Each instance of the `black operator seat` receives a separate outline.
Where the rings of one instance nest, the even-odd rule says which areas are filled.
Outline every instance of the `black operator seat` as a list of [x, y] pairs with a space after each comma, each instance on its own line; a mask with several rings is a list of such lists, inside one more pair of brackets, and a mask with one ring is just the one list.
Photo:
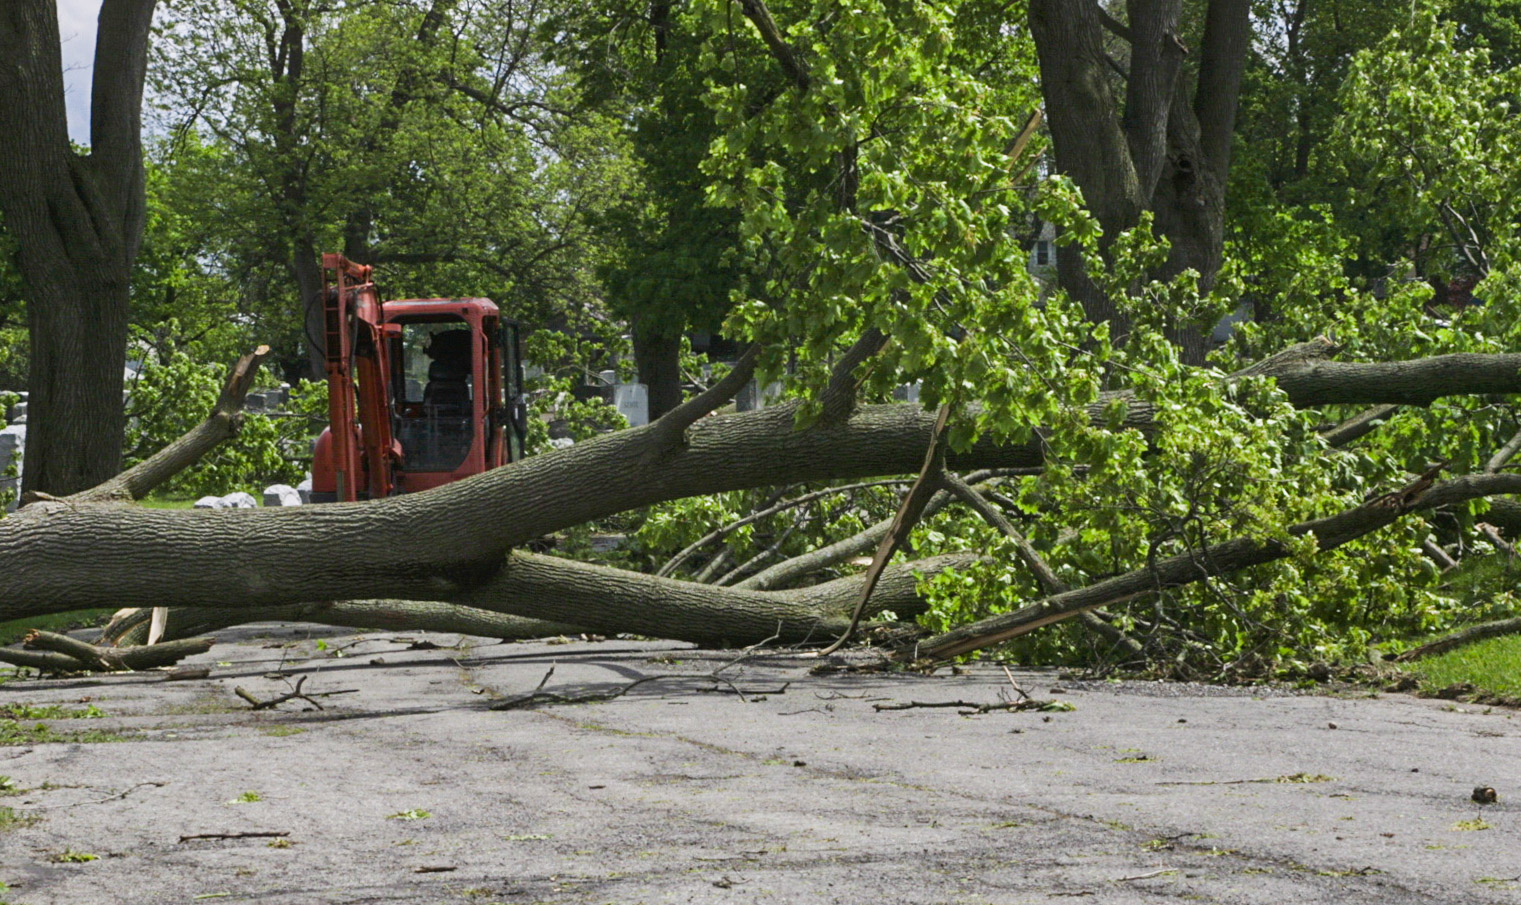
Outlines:
[[471, 373], [471, 334], [467, 328], [442, 332], [434, 335], [425, 353], [434, 360], [429, 365], [428, 382], [424, 389], [424, 403], [441, 411], [465, 412], [469, 410], [470, 395], [467, 381]]

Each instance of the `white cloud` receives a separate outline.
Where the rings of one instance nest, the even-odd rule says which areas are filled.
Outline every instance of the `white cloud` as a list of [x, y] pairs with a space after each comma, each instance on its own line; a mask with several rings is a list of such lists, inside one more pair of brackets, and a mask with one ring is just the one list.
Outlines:
[[90, 92], [97, 22], [101, 0], [57, 0], [65, 85], [65, 93], [70, 136], [76, 142], [88, 144]]

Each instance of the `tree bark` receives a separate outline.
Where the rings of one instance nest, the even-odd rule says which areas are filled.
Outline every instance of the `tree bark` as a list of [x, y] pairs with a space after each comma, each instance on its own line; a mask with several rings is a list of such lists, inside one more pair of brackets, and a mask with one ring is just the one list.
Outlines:
[[23, 489], [58, 494], [74, 493], [107, 479], [118, 471], [123, 423], [122, 392], [131, 270], [141, 241], [145, 207], [140, 138], [140, 109], [150, 24], [156, 0], [105, 0], [100, 9], [92, 90], [90, 151], [82, 154], [71, 147], [67, 131], [56, 8], [52, 0], [14, 0], [0, 8], [0, 124], [0, 211], [19, 248], [18, 265], [28, 288], [28, 322], [31, 344], [28, 456]]
[[633, 333], [633, 344], [639, 382], [647, 387], [650, 420], [655, 421], [682, 403], [682, 384], [680, 364], [681, 335], [679, 330], [672, 335], [642, 321], [635, 321]]
[[[1168, 260], [1153, 277], [1167, 280], [1190, 268], [1198, 272], [1203, 290], [1214, 286], [1223, 254], [1225, 189], [1236, 110], [1250, 35], [1250, 0], [1209, 0], [1195, 88], [1191, 93], [1182, 61], [1188, 52], [1180, 35], [1181, 0], [1131, 0], [1128, 27], [1116, 30], [1131, 44], [1123, 107], [1110, 88], [1112, 64], [1104, 45], [1106, 15], [1095, 1], [1031, 0], [1028, 21], [1036, 45], [1057, 170], [1072, 177], [1102, 229], [1101, 254], [1119, 233], [1138, 224], [1142, 211], [1153, 211], [1155, 232], [1172, 243]], [[1075, 250], [1057, 255], [1060, 286], [1082, 303], [1090, 320], [1109, 323], [1115, 337], [1128, 333], [1128, 323], [1118, 304], [1091, 282]], [[1208, 325], [1180, 325], [1170, 333], [1186, 362], [1202, 363]]]
[[[844, 423], [797, 432], [792, 405], [702, 419], [685, 431], [687, 443], [647, 459], [656, 427], [628, 430], [532, 458], [428, 492], [363, 503], [301, 508], [171, 511], [50, 501], [33, 504], [0, 523], [0, 620], [70, 610], [104, 600], [115, 606], [277, 606], [325, 600], [396, 598], [463, 602], [502, 571], [506, 551], [540, 535], [663, 500], [769, 485], [902, 474], [918, 468], [933, 431], [934, 416], [910, 404], [862, 406]], [[1291, 361], [1278, 379], [1296, 406], [1340, 402], [1410, 402], [1463, 392], [1521, 392], [1521, 358], [1508, 355], [1456, 355], [1416, 361], [1357, 365]], [[1041, 441], [1036, 437], [1023, 445], [1001, 446], [986, 442], [948, 456], [948, 468], [1031, 468], [1042, 464]], [[1151, 425], [1148, 406], [1131, 403], [1127, 424], [1143, 431]], [[576, 614], [519, 613], [582, 625]]]

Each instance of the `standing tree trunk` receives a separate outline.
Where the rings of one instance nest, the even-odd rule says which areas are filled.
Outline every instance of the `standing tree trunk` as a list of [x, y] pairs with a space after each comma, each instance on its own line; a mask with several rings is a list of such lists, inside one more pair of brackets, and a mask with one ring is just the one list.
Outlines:
[[119, 466], [123, 419], [122, 389], [131, 273], [142, 236], [145, 205], [140, 136], [140, 110], [150, 26], [156, 0], [104, 0], [99, 17], [91, 100], [91, 148], [85, 153], [71, 148], [67, 129], [57, 13], [53, 0], [9, 0], [0, 7], [0, 150], [0, 210], [19, 248], [18, 263], [28, 291], [28, 321], [32, 352], [29, 380], [30, 414], [25, 490], [67, 495], [113, 477]]
[[[1117, 234], [1138, 224], [1142, 211], [1153, 211], [1156, 233], [1171, 242], [1170, 258], [1154, 276], [1164, 280], [1191, 268], [1199, 273], [1203, 290], [1214, 287], [1223, 252], [1225, 190], [1239, 90], [1250, 33], [1249, 0], [1209, 0], [1200, 48], [1187, 48], [1181, 33], [1182, 0], [1129, 0], [1127, 25], [1115, 21], [1093, 0], [1031, 0], [1029, 20], [1040, 63], [1042, 84], [1057, 169], [1074, 180], [1103, 231], [1100, 249], [1105, 254]], [[1110, 323], [1117, 337], [1129, 331], [1117, 299], [1108, 298], [1089, 278], [1074, 252], [1058, 256], [1058, 277], [1063, 289], [1082, 303], [1090, 320]], [[1185, 361], [1203, 362], [1207, 324], [1179, 324], [1172, 333]], [[1105, 47], [1106, 31], [1129, 46], [1129, 67], [1123, 70], [1123, 103], [1110, 85], [1121, 65]]]
[[680, 404], [682, 400], [680, 361], [681, 334], [667, 335], [636, 320], [633, 333], [633, 343], [639, 381], [647, 386], [649, 406], [649, 417], [652, 422]]

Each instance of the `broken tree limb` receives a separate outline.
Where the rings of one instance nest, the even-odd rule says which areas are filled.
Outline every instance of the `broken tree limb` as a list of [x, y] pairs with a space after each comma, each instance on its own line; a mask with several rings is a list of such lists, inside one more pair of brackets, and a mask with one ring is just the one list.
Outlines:
[[1320, 433], [1328, 446], [1335, 448], [1344, 446], [1370, 433], [1384, 423], [1398, 411], [1401, 406], [1395, 405], [1380, 405], [1368, 409]]
[[875, 327], [869, 327], [835, 364], [829, 382], [820, 397], [821, 410], [818, 422], [821, 426], [836, 424], [850, 416], [854, 410], [862, 379], [855, 374], [858, 368], [879, 353], [888, 343], [890, 337]]
[[[680, 581], [536, 554], [514, 553], [495, 578], [452, 603], [422, 601], [346, 601], [279, 608], [188, 607], [171, 609], [168, 636], [173, 637], [255, 621], [305, 621], [360, 628], [445, 631], [499, 637], [505, 621], [491, 622], [493, 616], [535, 613], [539, 619], [522, 619], [523, 625], [560, 627], [561, 631], [535, 632], [531, 637], [590, 632], [601, 634], [630, 633], [710, 645], [744, 645], [775, 635], [784, 643], [822, 643], [838, 635], [860, 593], [862, 576], [852, 576], [801, 589], [763, 592]], [[924, 611], [927, 603], [918, 592], [916, 572], [930, 577], [946, 569], [966, 567], [978, 558], [974, 553], [936, 557], [887, 567], [871, 597], [868, 614], [890, 609], [906, 620]], [[142, 631], [141, 616], [130, 631]], [[131, 632], [123, 632], [125, 642], [133, 639]]]
[[[853, 604], [859, 599], [863, 576], [852, 576], [802, 589], [764, 592], [684, 582], [535, 554], [514, 554], [497, 578], [459, 602], [482, 608], [521, 614], [531, 612], [548, 619], [573, 618], [601, 634], [634, 633], [710, 645], [745, 645], [775, 634], [782, 643], [821, 643], [836, 636], [845, 626]], [[916, 573], [932, 576], [946, 569], [964, 567], [979, 558], [972, 554], [935, 557], [885, 568], [870, 599], [867, 614], [889, 609], [906, 618], [924, 611], [926, 603], [918, 591]]]
[[747, 525], [779, 513], [823, 498], [860, 489], [885, 486], [898, 486], [910, 482], [905, 479], [885, 479], [830, 487], [774, 503], [715, 529], [680, 551], [664, 564], [655, 574], [662, 578], [670, 575], [700, 549]]
[[[307, 622], [363, 630], [394, 631], [427, 631], [514, 640], [584, 634], [587, 630], [572, 624], [528, 618], [442, 602], [386, 599], [371, 599], [298, 604], [282, 607], [231, 608], [225, 607], [178, 607], [168, 610], [164, 640], [187, 638], [239, 625], [258, 622]], [[149, 617], [147, 608], [119, 615], [103, 632], [101, 643], [123, 646], [146, 644]]]
[[1484, 469], [1486, 473], [1495, 473], [1505, 466], [1521, 449], [1521, 431], [1517, 431], [1488, 461]]
[[58, 672], [101, 672], [136, 671], [172, 665], [187, 657], [208, 651], [215, 642], [214, 638], [191, 639], [152, 646], [117, 650], [88, 644], [66, 636], [33, 629], [24, 639], [27, 646], [36, 650], [0, 650], [0, 662]]
[[650, 439], [651, 447], [642, 457], [650, 462], [657, 461], [667, 450], [684, 444], [687, 428], [733, 399], [753, 376], [763, 348], [761, 344], [753, 343], [726, 375], [707, 389], [664, 414], [651, 426]]
[[96, 487], [68, 496], [65, 501], [73, 504], [139, 499], [196, 461], [223, 441], [237, 434], [242, 424], [245, 398], [252, 388], [262, 362], [268, 358], [271, 348], [262, 344], [253, 352], [241, 357], [232, 368], [217, 401], [204, 421], [144, 461]]
[[823, 657], [837, 650], [851, 639], [857, 629], [868, 602], [883, 571], [899, 547], [907, 541], [909, 535], [920, 519], [930, 498], [939, 487], [944, 476], [945, 440], [952, 409], [951, 403], [941, 406], [918, 477], [905, 495], [891, 526], [879, 545], [873, 559], [864, 576], [858, 598], [852, 610], [848, 626], [838, 639], [820, 653]]
[[[838, 564], [873, 550], [890, 529], [895, 517], [889, 517], [847, 538], [781, 562], [734, 584], [739, 588], [766, 590], [790, 586], [807, 575]], [[938, 491], [931, 498], [920, 517], [921, 523], [940, 511], [954, 499], [948, 491]], [[970, 473], [963, 479], [972, 485], [1006, 474], [1005, 470], [983, 470]]]
[[[1070, 591], [1069, 585], [1061, 579], [1023, 534], [1018, 530], [1002, 511], [969, 484], [951, 473], [944, 476], [945, 486], [950, 492], [980, 515], [985, 521], [1012, 541], [1017, 555], [1035, 577], [1045, 595], [1055, 595]], [[1134, 659], [1143, 655], [1143, 646], [1120, 629], [1091, 611], [1086, 610], [1078, 615], [1086, 627]]]
[[[1094, 584], [1036, 601], [1018, 610], [968, 624], [920, 643], [916, 656], [931, 659], [945, 659], [1001, 643], [1026, 632], [1100, 606], [1126, 601], [1144, 594], [1186, 584], [1284, 558], [1289, 552], [1282, 542], [1239, 538], [1212, 545], [1197, 553], [1184, 553]], [[1433, 484], [1431, 471], [1403, 489], [1383, 495], [1343, 513], [1294, 525], [1287, 532], [1294, 538], [1314, 534], [1322, 550], [1332, 549], [1385, 526], [1412, 511], [1435, 508], [1495, 494], [1521, 492], [1521, 475], [1468, 475]]]
[[1395, 658], [1395, 662], [1409, 662], [1442, 653], [1486, 639], [1512, 634], [1521, 633], [1521, 617], [1518, 617], [1472, 625], [1406, 651]]

